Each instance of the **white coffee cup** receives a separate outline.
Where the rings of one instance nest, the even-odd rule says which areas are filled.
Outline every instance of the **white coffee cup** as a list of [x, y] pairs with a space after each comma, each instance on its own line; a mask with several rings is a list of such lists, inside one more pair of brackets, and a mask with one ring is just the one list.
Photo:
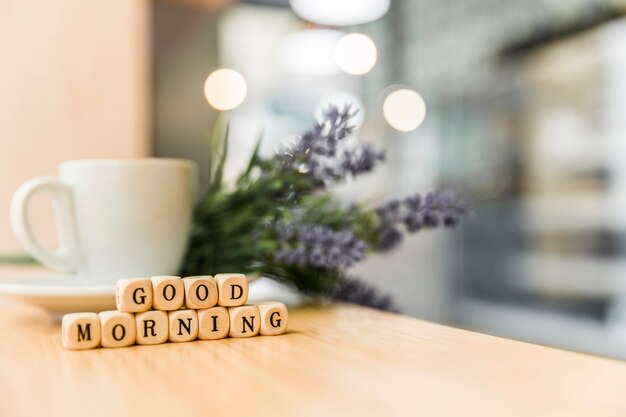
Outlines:
[[[76, 160], [61, 164], [58, 177], [38, 177], [25, 182], [14, 194], [11, 209], [12, 227], [19, 241], [36, 260], [53, 270], [75, 274], [87, 284], [112, 284], [122, 277], [176, 274], [183, 259], [190, 231], [197, 172], [195, 164], [189, 160], [151, 158], [132, 160]], [[55, 250], [45, 249], [34, 235], [28, 215], [29, 199], [39, 192], [48, 192], [53, 200], [60, 246]]]

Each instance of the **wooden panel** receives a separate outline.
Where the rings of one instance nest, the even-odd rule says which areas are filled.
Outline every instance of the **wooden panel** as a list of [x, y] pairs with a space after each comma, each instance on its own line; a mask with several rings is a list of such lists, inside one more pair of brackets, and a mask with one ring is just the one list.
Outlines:
[[[18, 247], [10, 228], [8, 207], [12, 192], [25, 180], [36, 175], [55, 174], [59, 163], [66, 159], [102, 157], [137, 157], [147, 155], [151, 149], [148, 139], [148, 95], [150, 63], [149, 30], [150, 2], [143, 0], [5, 0], [0, 3], [0, 93], [2, 98], [0, 102], [0, 251], [16, 251]], [[35, 213], [35, 225], [41, 232], [42, 240], [48, 244], [55, 243], [52, 215], [49, 205], [38, 207]]]
[[350, 306], [292, 309], [289, 332], [281, 336], [212, 340], [187, 343], [85, 351], [71, 351], [61, 348], [60, 325], [40, 310], [19, 305], [5, 299], [0, 301], [0, 385], [2, 389], [1, 416], [36, 415], [95, 416], [138, 415], [163, 416], [176, 415], [333, 416], [568, 416], [626, 416], [626, 399], [621, 392], [626, 383], [626, 363], [474, 333], [401, 316]]

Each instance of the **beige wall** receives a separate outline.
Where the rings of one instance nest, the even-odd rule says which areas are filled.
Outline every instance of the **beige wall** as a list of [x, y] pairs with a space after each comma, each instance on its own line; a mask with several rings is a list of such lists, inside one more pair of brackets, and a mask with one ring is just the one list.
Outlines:
[[[137, 157], [151, 153], [148, 122], [150, 72], [150, 2], [141, 0], [4, 0], [0, 2], [0, 124], [0, 253], [17, 252], [19, 247], [11, 231], [9, 220], [9, 204], [12, 193], [20, 183], [33, 176], [55, 173], [59, 163], [65, 159], [103, 157]], [[42, 199], [33, 202], [35, 225], [44, 241], [51, 245], [55, 240], [50, 204]]]

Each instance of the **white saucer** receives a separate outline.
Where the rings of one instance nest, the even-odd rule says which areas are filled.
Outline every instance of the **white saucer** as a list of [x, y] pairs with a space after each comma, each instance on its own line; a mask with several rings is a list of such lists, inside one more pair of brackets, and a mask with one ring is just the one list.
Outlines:
[[69, 274], [55, 273], [39, 267], [1, 267], [0, 272], [0, 295], [5, 296], [40, 307], [54, 313], [83, 312], [96, 312], [115, 309], [115, 285], [86, 285], [80, 276]]
[[[52, 313], [61, 314], [73, 312], [97, 312], [115, 309], [115, 285], [86, 285], [80, 276], [69, 274], [55, 273], [41, 267], [3, 266], [0, 269], [0, 295], [12, 298], [47, 310]], [[295, 306], [302, 302], [301, 296], [283, 285], [264, 277], [250, 277], [251, 285], [248, 303], [255, 303], [267, 300], [281, 301], [290, 306]]]

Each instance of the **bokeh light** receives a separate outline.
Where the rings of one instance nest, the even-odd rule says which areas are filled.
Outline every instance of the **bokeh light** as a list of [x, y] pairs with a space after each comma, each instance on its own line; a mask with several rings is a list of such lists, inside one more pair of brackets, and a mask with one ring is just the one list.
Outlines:
[[222, 111], [226, 111], [231, 110], [239, 106], [245, 99], [247, 92], [247, 88], [246, 81], [240, 73], [231, 69], [223, 68], [215, 71], [210, 74], [205, 81], [204, 90], [205, 96], [209, 104], [216, 109]]
[[372, 39], [365, 35], [360, 33], [352, 33], [342, 37], [337, 43], [334, 54], [337, 65], [346, 73], [354, 75], [360, 75], [368, 73], [375, 65], [377, 57], [377, 49]]
[[373, 21], [380, 18], [389, 10], [391, 0], [290, 0], [290, 4], [294, 12], [303, 19], [322, 25], [335, 26], [346, 26], [357, 25]]
[[399, 89], [390, 93], [385, 99], [383, 105], [383, 114], [385, 119], [391, 127], [402, 132], [406, 132], [414, 130], [422, 124], [426, 114], [426, 108], [425, 103], [421, 96], [416, 92], [409, 89]]

